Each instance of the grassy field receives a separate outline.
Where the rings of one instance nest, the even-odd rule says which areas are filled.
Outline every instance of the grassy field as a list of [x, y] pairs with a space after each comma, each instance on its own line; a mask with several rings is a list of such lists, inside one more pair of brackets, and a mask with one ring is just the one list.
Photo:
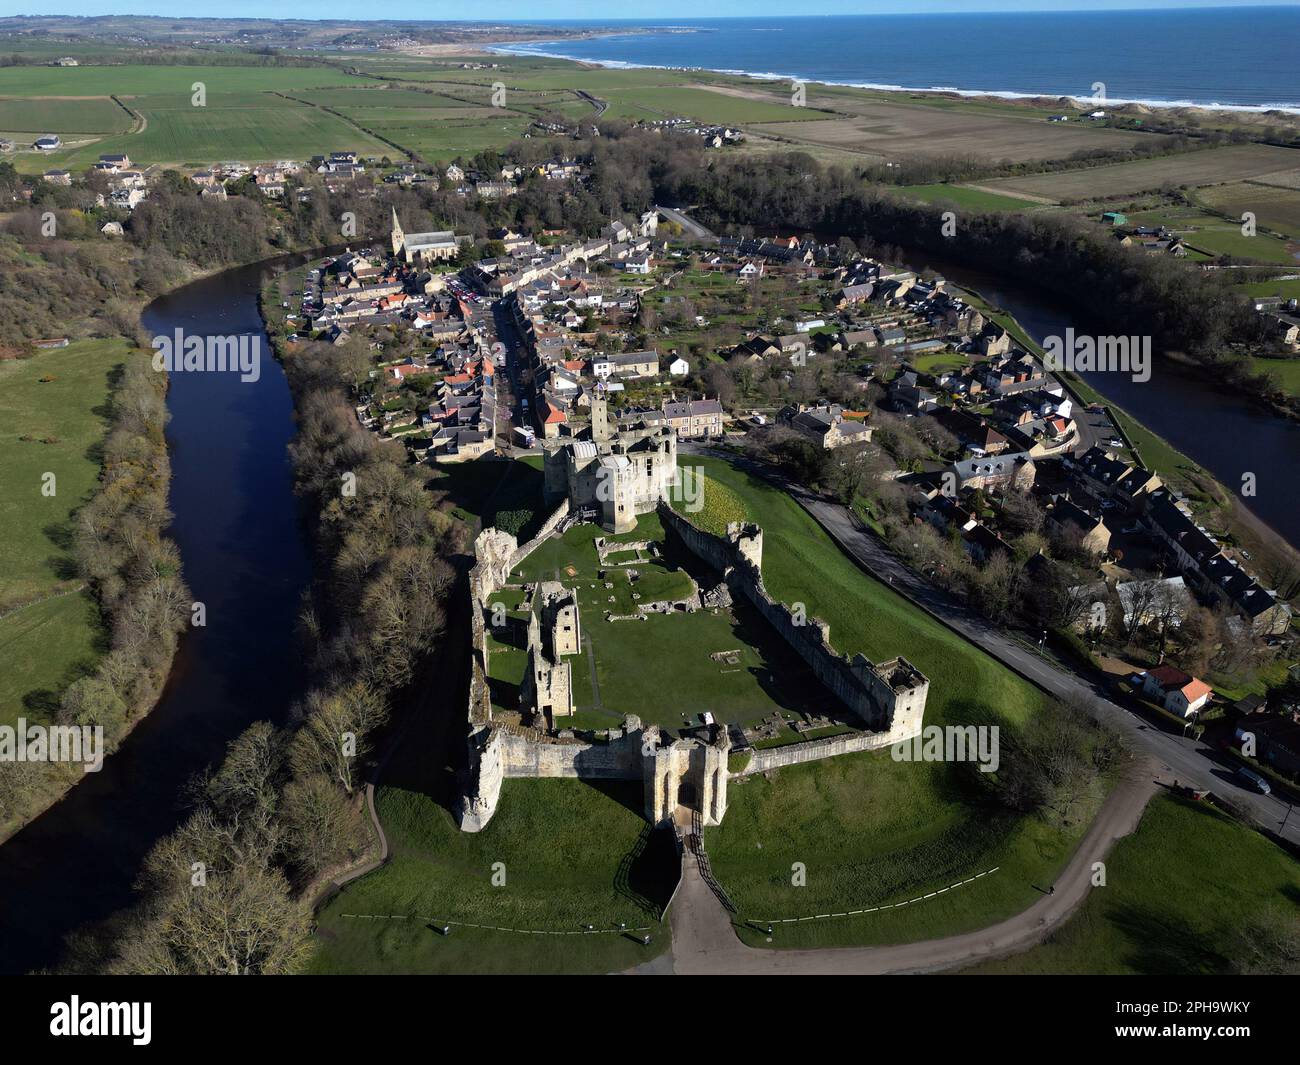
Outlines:
[[1235, 218], [1240, 218], [1243, 212], [1254, 212], [1258, 225], [1300, 241], [1300, 189], [1279, 187], [1251, 182], [1237, 182], [1203, 190], [1198, 196], [1206, 204]]
[[1276, 280], [1253, 282], [1242, 286], [1244, 292], [1252, 296], [1280, 296], [1286, 298], [1300, 298], [1300, 278], [1294, 278], [1287, 280]]
[[[378, 791], [377, 806], [393, 853], [390, 863], [350, 885], [320, 911], [311, 973], [605, 972], [625, 969], [655, 956], [668, 946], [667, 929], [658, 922], [676, 879], [676, 856], [671, 845], [650, 831], [640, 812], [640, 786], [598, 788], [573, 780], [512, 780], [505, 783], [498, 812], [485, 830], [474, 835], [460, 832], [447, 808], [428, 791], [442, 769], [417, 742], [407, 741], [384, 776], [390, 783]], [[649, 947], [613, 930], [621, 923], [652, 935]], [[561, 934], [542, 935], [474, 928], [470, 924]], [[434, 921], [455, 922], [448, 937], [428, 927]], [[351, 917], [347, 914], [380, 914], [383, 920]], [[492, 883], [494, 871], [506, 877], [501, 887]], [[583, 935], [588, 925], [605, 932]]]
[[[577, 714], [555, 723], [581, 728], [617, 727], [629, 712], [648, 722], [671, 728], [698, 723], [701, 713], [711, 711], [718, 720], [750, 725], [776, 711], [820, 710], [817, 687], [804, 664], [773, 636], [757, 617], [742, 604], [733, 609], [651, 615], [643, 621], [607, 620], [605, 615], [635, 615], [638, 603], [684, 599], [692, 588], [683, 563], [699, 569], [695, 562], [665, 545], [663, 527], [654, 513], [640, 517], [635, 531], [614, 539], [649, 539], [661, 545], [661, 557], [635, 563], [638, 579], [631, 583], [627, 568], [614, 564], [632, 559], [610, 556], [610, 565], [601, 567], [592, 539], [603, 534], [595, 525], [579, 525], [541, 545], [516, 571], [519, 581], [558, 580], [578, 596], [584, 650], [565, 659], [571, 664]], [[518, 709], [518, 684], [526, 667], [523, 634], [516, 629], [510, 646], [493, 648], [489, 662], [494, 702], [505, 709]], [[713, 653], [731, 653], [726, 660], [714, 660]]]
[[[962, 791], [949, 765], [894, 762], [886, 752], [841, 757], [730, 783], [728, 815], [721, 826], [705, 831], [713, 871], [738, 907], [739, 935], [749, 944], [796, 948], [897, 943], [955, 934], [986, 926], [1024, 910], [1041, 896], [1082, 836], [1083, 824], [1068, 832], [1052, 828], [1037, 818], [1019, 818], [986, 807]], [[906, 902], [995, 868], [997, 872], [923, 902], [862, 916], [779, 925], [771, 939], [755, 923]], [[807, 871], [806, 885], [794, 887], [791, 867], [799, 861]]]
[[888, 100], [865, 93], [813, 85], [808, 87], [808, 107], [832, 109], [839, 114], [827, 121], [795, 127], [788, 122], [759, 125], [760, 132], [826, 146], [844, 148], [885, 158], [912, 156], [960, 155], [992, 160], [1041, 160], [1065, 158], [1080, 150], [1123, 149], [1137, 142], [1140, 135], [1077, 124], [1050, 124], [1036, 112], [952, 106], [945, 107], [893, 97]]
[[1093, 890], [1079, 912], [1043, 945], [1008, 959], [987, 963], [967, 971], [979, 974], [1214, 974], [1231, 972], [1242, 953], [1242, 932], [1257, 921], [1294, 920], [1300, 889], [1300, 864], [1267, 840], [1207, 806], [1163, 796], [1153, 801], [1136, 833], [1120, 842], [1107, 862], [1107, 886]]
[[[1181, 237], [1190, 249], [1202, 251], [1212, 257], [1227, 255], [1281, 264], [1296, 263], [1294, 249], [1283, 240], [1261, 230], [1254, 236], [1243, 235], [1241, 223], [1196, 207], [1176, 206], [1128, 214], [1129, 223], [1136, 225], [1163, 225]], [[1204, 199], [1216, 189], [1206, 189], [1199, 195]]]
[[127, 152], [135, 163], [199, 164], [213, 159], [272, 160], [283, 158], [305, 159], [314, 154], [349, 149], [377, 155], [396, 154], [392, 148], [327, 111], [268, 93], [209, 94], [206, 107], [191, 107], [188, 96], [142, 96], [128, 101], [144, 117], [144, 128], [136, 134], [106, 137], [89, 144], [40, 157], [23, 157], [22, 165], [46, 165], [52, 160], [65, 167], [88, 166], [104, 152]]
[[937, 184], [935, 185], [911, 186], [899, 190], [901, 194], [930, 203], [950, 203], [967, 210], [979, 212], [1008, 211], [1030, 211], [1042, 206], [1032, 201], [958, 185]]
[[[99, 474], [98, 448], [103, 438], [111, 373], [124, 355], [124, 346], [117, 341], [83, 341], [62, 349], [40, 351], [31, 359], [0, 362], [0, 423], [4, 428], [0, 459], [0, 480], [7, 488], [0, 500], [0, 540], [4, 545], [0, 576], [0, 634], [0, 654], [9, 665], [0, 681], [0, 721], [11, 721], [21, 713], [33, 719], [51, 715], [62, 688], [95, 665], [101, 634], [95, 603], [83, 592], [61, 595], [79, 585], [70, 551], [70, 514], [91, 495]], [[42, 495], [43, 475], [54, 473], [55, 495]]]
[[1276, 378], [1281, 389], [1294, 396], [1300, 396], [1300, 358], [1278, 359], [1251, 357], [1250, 364], [1252, 371], [1259, 373], [1268, 373]]
[[989, 180], [981, 184], [1006, 194], [1043, 197], [1058, 201], [1100, 201], [1160, 188], [1164, 186], [1195, 187], [1242, 180], [1300, 165], [1300, 152], [1266, 145], [1252, 144], [1197, 151], [1163, 158], [1047, 174]]
[[[729, 792], [730, 808], [723, 826], [708, 830], [707, 843], [716, 875], [738, 904], [742, 921], [794, 917], [907, 900], [997, 866], [1000, 872], [920, 906], [855, 919], [805, 922], [780, 928], [774, 946], [800, 946], [895, 942], [979, 927], [1029, 906], [1067, 858], [1087, 819], [1068, 829], [1053, 828], [1035, 819], [1016, 819], [984, 805], [967, 791], [963, 776], [949, 764], [895, 762], [883, 751], [777, 771], [771, 780], [755, 778], [736, 783]], [[926, 724], [984, 721], [1024, 722], [1044, 704], [1042, 694], [862, 572], [829, 539], [808, 515], [784, 494], [719, 459], [683, 459], [703, 465], [709, 477], [731, 488], [764, 530], [764, 579], [770, 594], [788, 603], [803, 602], [809, 614], [829, 622], [832, 646], [842, 653], [862, 652], [875, 662], [902, 653], [931, 679]], [[807, 887], [791, 886], [791, 865], [798, 860], [808, 869]], [[742, 928], [746, 940], [764, 944], [767, 936]]]
[[37, 136], [44, 134], [109, 134], [126, 132], [133, 124], [132, 117], [123, 107], [108, 99], [73, 100], [61, 99], [35, 99], [19, 97], [0, 99], [0, 130], [13, 133], [24, 132]]
[[75, 68], [33, 67], [0, 67], [0, 96], [49, 97], [93, 97], [153, 95], [173, 95], [189, 101], [196, 81], [205, 84], [208, 94], [304, 89], [320, 86], [356, 84], [356, 79], [333, 67], [274, 67], [122, 65], [118, 66], [83, 66]]

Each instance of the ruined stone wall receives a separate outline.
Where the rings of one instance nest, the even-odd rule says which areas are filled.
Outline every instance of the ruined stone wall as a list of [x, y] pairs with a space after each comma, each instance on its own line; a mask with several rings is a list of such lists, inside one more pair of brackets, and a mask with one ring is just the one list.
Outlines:
[[781, 747], [755, 750], [746, 766], [730, 774], [734, 777], [742, 777], [775, 769], [849, 754], [882, 749], [900, 741], [890, 732], [854, 733], [786, 745]]
[[511, 570], [519, 566], [547, 539], [568, 515], [570, 511], [569, 501], [566, 497], [557, 506], [544, 522], [535, 536], [525, 544], [520, 546], [514, 551], [509, 564]]
[[463, 789], [457, 814], [460, 829], [467, 832], [481, 831], [488, 823], [496, 811], [504, 778], [503, 733], [489, 726], [480, 726], [472, 731], [469, 740], [469, 779]]
[[[762, 531], [754, 526], [731, 526], [726, 539], [700, 529], [664, 502], [657, 509], [664, 526], [673, 530], [693, 553], [722, 574], [733, 595], [743, 595], [791, 648], [795, 650], [829, 692], [873, 731], [890, 734], [894, 740], [909, 737], [920, 729], [929, 682], [902, 658], [877, 666], [860, 653], [851, 658], [837, 653], [831, 644], [828, 624], [769, 596], [761, 576]], [[893, 676], [912, 678], [910, 687], [896, 692], [889, 679]]]
[[503, 775], [507, 778], [546, 778], [641, 779], [642, 732], [627, 733], [607, 743], [562, 742], [539, 742], [528, 737], [512, 733], [503, 733], [502, 746]]

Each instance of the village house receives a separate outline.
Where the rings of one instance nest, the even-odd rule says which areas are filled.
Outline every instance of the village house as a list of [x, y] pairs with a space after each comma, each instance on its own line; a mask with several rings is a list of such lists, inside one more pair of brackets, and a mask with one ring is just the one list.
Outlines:
[[821, 404], [811, 405], [799, 404], [785, 406], [777, 414], [778, 423], [800, 433], [824, 449], [831, 449], [852, 444], [869, 442], [874, 431], [860, 420], [846, 417], [844, 408], [836, 404]]
[[1166, 709], [1184, 718], [1190, 718], [1206, 706], [1213, 694], [1213, 690], [1202, 681], [1171, 665], [1160, 665], [1142, 674], [1142, 691]]
[[1112, 534], [1102, 518], [1094, 516], [1066, 498], [1056, 500], [1047, 513], [1046, 522], [1049, 532], [1077, 541], [1084, 550], [1096, 555], [1104, 555], [1109, 552]]
[[1236, 728], [1236, 739], [1243, 740], [1249, 733], [1255, 740], [1257, 760], [1272, 766], [1283, 773], [1294, 777], [1300, 774], [1300, 711], [1287, 714], [1272, 716], [1254, 715], [1248, 720], [1243, 720]]
[[702, 398], [698, 400], [665, 400], [662, 405], [662, 423], [672, 427], [680, 439], [720, 439], [723, 433], [724, 409], [717, 399]]

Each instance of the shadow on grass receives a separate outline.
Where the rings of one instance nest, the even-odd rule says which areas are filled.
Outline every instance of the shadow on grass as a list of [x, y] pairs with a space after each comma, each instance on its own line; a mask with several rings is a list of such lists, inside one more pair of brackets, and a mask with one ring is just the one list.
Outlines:
[[1206, 946], [1211, 938], [1191, 928], [1184, 922], [1156, 909], [1127, 905], [1108, 912], [1106, 918], [1128, 939], [1130, 951], [1125, 958], [1125, 962], [1144, 975], [1187, 974], [1215, 974], [1230, 971], [1229, 961], [1222, 955]]
[[662, 918], [680, 877], [680, 857], [673, 831], [669, 826], [654, 827], [646, 823], [629, 852], [623, 858], [615, 875], [614, 887], [620, 895], [657, 919]]

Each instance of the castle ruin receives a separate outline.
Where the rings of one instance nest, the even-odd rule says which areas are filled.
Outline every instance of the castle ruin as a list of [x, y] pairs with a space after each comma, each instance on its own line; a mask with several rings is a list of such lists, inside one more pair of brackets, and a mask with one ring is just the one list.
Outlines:
[[591, 397], [591, 426], [587, 438], [545, 443], [544, 478], [545, 499], [552, 504], [566, 498], [574, 514], [590, 519], [610, 533], [625, 533], [635, 528], [637, 516], [653, 511], [677, 480], [676, 432], [668, 425], [618, 428], [611, 418], [605, 393], [598, 391]]

